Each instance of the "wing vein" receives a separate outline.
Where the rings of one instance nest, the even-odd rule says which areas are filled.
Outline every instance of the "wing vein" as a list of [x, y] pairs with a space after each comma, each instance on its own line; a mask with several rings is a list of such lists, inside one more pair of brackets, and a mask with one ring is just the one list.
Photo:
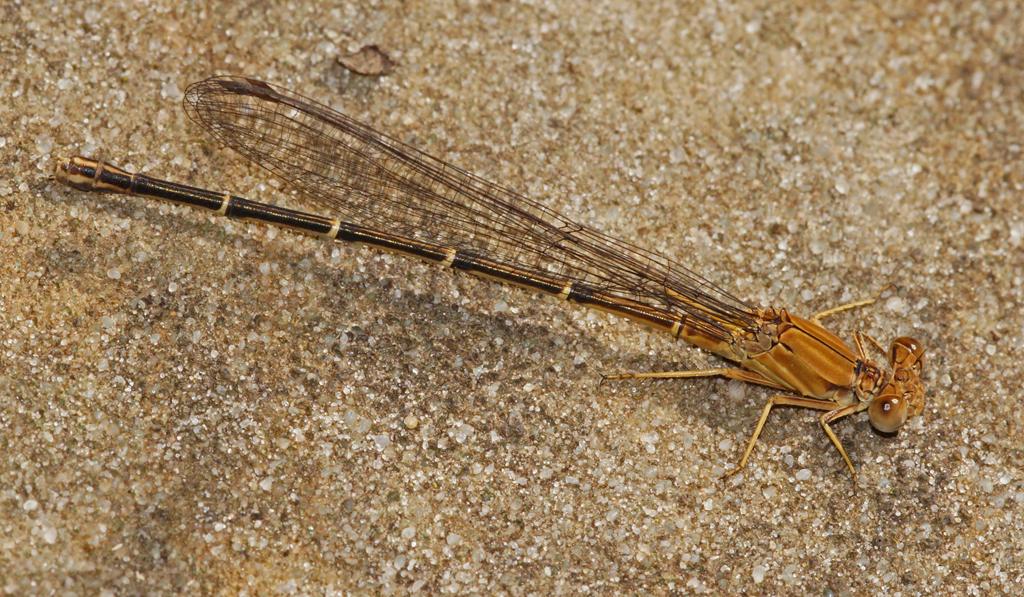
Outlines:
[[184, 101], [188, 115], [216, 139], [267, 170], [300, 195], [344, 221], [486, 256], [498, 262], [571, 278], [591, 289], [642, 305], [670, 311], [710, 336], [725, 339], [739, 329], [752, 330], [758, 325], [754, 308], [676, 261], [578, 223], [522, 195], [488, 181], [405, 144], [320, 103], [284, 89], [244, 77], [214, 77], [189, 86]]

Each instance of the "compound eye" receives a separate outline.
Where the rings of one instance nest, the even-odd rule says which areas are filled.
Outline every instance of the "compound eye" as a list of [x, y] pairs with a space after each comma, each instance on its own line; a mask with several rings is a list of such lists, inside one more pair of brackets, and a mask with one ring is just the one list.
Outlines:
[[[920, 342], [913, 338], [907, 337], [898, 337], [892, 343], [889, 356], [890, 362], [893, 366], [902, 365], [906, 366], [909, 359], [911, 359], [915, 362], [921, 362], [923, 357], [924, 349]], [[914, 362], [909, 365], [913, 366]], [[920, 365], [917, 369], [920, 370]]]
[[884, 433], [893, 433], [902, 426], [908, 417], [908, 402], [897, 396], [888, 395], [878, 397], [873, 400], [868, 408], [869, 420], [874, 428]]

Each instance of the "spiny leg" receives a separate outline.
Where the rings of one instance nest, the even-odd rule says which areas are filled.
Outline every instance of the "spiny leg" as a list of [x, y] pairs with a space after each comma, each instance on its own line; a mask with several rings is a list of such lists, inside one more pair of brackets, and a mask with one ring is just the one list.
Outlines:
[[863, 402], [842, 407], [823, 414], [820, 419], [821, 424], [826, 434], [840, 453], [844, 460], [851, 474], [854, 483], [856, 483], [856, 471], [852, 462], [845, 449], [831, 427], [831, 423], [843, 417], [862, 411], [868, 407], [869, 402]]
[[864, 349], [863, 341], [861, 333], [858, 331], [854, 331], [853, 337], [857, 353], [861, 360], [866, 360], [867, 358], [866, 352]]
[[884, 356], [888, 356], [888, 352], [883, 348], [879, 342], [869, 335], [858, 330], [854, 335], [855, 342], [862, 358], [866, 358], [862, 344], [862, 340], [865, 339], [869, 341], [878, 352]]
[[727, 473], [726, 477], [734, 475], [742, 470], [746, 465], [762, 430], [773, 407], [778, 406], [794, 406], [819, 410], [830, 410], [835, 403], [809, 398], [786, 395], [776, 395], [769, 399], [764, 408], [753, 433], [738, 465]]
[[757, 373], [743, 369], [735, 368], [717, 368], [715, 369], [680, 371], [622, 373], [602, 375], [602, 382], [608, 380], [643, 379], [670, 379], [712, 377], [723, 377], [735, 380], [769, 387], [777, 389], [787, 389]]
[[889, 284], [884, 287], [872, 298], [859, 300], [843, 304], [837, 306], [817, 313], [812, 316], [810, 320], [816, 323], [820, 324], [823, 318], [842, 312], [853, 309], [870, 305], [876, 302], [880, 299], [882, 293], [893, 285]]
[[839, 305], [814, 314], [810, 319], [816, 323], [820, 323], [823, 318], [845, 311], [861, 307], [870, 305], [877, 302], [878, 298], [876, 296], [875, 298], [865, 299]]

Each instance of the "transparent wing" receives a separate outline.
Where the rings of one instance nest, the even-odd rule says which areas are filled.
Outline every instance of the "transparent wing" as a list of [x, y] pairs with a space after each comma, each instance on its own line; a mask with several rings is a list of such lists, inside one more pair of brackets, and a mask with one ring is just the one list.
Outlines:
[[755, 320], [752, 307], [677, 262], [579, 224], [509, 189], [503, 188], [407, 145], [322, 104], [276, 86], [244, 77], [214, 77], [189, 86], [183, 103], [190, 118], [223, 143], [270, 172], [309, 201], [322, 207], [341, 220], [422, 241], [474, 252], [499, 262], [561, 275], [618, 297], [690, 317], [690, 322], [712, 336], [725, 339], [738, 329], [753, 329]]

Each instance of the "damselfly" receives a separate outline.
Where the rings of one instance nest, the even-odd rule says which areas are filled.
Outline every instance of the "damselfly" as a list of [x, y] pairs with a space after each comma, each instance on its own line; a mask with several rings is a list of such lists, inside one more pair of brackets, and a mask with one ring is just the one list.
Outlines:
[[[887, 351], [872, 337], [856, 331], [852, 347], [820, 325], [823, 317], [874, 302], [873, 298], [842, 305], [804, 319], [778, 307], [760, 307], [748, 304], [675, 261], [577, 223], [536, 202], [422, 152], [326, 106], [279, 87], [245, 77], [214, 77], [189, 86], [183, 104], [190, 118], [223, 143], [269, 171], [304, 198], [328, 211], [328, 215], [316, 215], [129, 172], [90, 158], [76, 157], [58, 163], [55, 178], [77, 189], [134, 195], [202, 208], [225, 216], [262, 222], [342, 242], [359, 243], [424, 259], [458, 270], [548, 293], [562, 299], [634, 319], [739, 365], [705, 370], [614, 374], [605, 379], [725, 377], [784, 392], [768, 399], [734, 474], [745, 466], [773, 407], [784, 405], [823, 411], [819, 422], [855, 479], [856, 468], [830, 425], [838, 419], [867, 409], [871, 424], [881, 432], [893, 432], [924, 409], [923, 346], [911, 337], [897, 337]], [[888, 369], [868, 357], [866, 343], [888, 360]]]

